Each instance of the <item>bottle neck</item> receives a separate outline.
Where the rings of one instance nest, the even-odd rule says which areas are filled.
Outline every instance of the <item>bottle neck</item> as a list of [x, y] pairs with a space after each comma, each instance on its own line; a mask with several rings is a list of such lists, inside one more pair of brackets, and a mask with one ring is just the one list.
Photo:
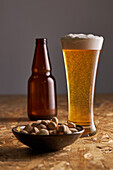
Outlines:
[[44, 74], [48, 72], [51, 72], [51, 68], [50, 64], [49, 55], [47, 47], [46, 39], [42, 39], [44, 38], [40, 39], [36, 39], [36, 45], [35, 50], [33, 63], [32, 68], [32, 73], [36, 74], [39, 73]]

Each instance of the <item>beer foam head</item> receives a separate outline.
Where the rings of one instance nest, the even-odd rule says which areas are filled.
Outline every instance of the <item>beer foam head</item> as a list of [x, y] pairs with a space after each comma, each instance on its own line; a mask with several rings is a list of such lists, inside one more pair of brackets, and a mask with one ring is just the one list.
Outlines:
[[62, 48], [65, 49], [79, 49], [94, 50], [101, 50], [103, 42], [103, 40], [104, 40], [102, 36], [96, 36], [92, 34], [87, 34], [89, 35], [83, 34], [69, 34], [61, 38]]

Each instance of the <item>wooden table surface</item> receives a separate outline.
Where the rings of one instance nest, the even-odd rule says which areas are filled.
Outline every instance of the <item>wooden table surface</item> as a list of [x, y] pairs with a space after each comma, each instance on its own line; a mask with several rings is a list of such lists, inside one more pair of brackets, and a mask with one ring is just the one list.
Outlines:
[[[76, 142], [69, 146], [64, 148], [64, 149], [56, 152], [46, 153], [41, 154], [35, 153], [29, 148], [21, 143], [16, 139], [12, 133], [12, 128], [17, 125], [22, 124], [27, 124], [29, 121], [27, 116], [26, 107], [26, 96], [0, 96], [0, 170], [4, 169], [7, 170], [11, 169], [18, 170], [20, 169], [25, 170], [49, 170], [47, 169], [54, 170], [77, 170], [75, 169], [83, 170], [92, 169], [90, 170], [97, 169], [95, 170], [103, 169], [107, 169], [113, 170], [113, 95], [97, 95], [95, 102], [95, 109], [94, 113], [95, 117], [95, 121], [97, 128], [97, 133], [95, 136], [83, 138], [78, 139]], [[60, 120], [60, 122], [67, 122], [67, 103], [66, 96], [58, 96], [58, 117]]]

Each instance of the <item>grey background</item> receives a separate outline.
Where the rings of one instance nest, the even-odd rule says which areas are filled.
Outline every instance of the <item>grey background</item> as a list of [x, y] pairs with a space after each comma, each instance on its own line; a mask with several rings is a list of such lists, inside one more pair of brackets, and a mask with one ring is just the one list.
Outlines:
[[0, 0], [0, 94], [27, 94], [27, 81], [31, 73], [31, 68], [34, 52], [35, 42], [35, 38], [42, 37], [48, 38], [48, 45], [51, 63], [52, 65], [52, 71], [57, 83], [57, 93], [62, 94], [66, 93], [66, 86], [64, 66], [62, 52], [61, 50], [60, 37], [66, 34], [71, 33], [91, 33], [104, 36], [105, 40], [102, 52], [100, 57], [100, 61], [99, 66], [97, 77], [96, 90], [97, 93], [113, 93], [113, 28], [113, 1], [95, 0], [57, 0], [58, 1], [50, 0]]

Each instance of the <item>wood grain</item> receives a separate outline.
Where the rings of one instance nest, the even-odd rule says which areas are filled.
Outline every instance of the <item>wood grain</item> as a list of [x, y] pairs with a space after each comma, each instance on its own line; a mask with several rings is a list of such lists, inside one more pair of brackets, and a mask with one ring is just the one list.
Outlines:
[[[95, 109], [94, 113], [95, 121], [97, 129], [97, 133], [95, 136], [84, 138], [79, 139], [74, 143], [70, 146], [66, 147], [62, 150], [56, 152], [48, 153], [41, 154], [35, 153], [29, 148], [21, 143], [16, 139], [12, 133], [12, 128], [18, 125], [26, 124], [30, 121], [27, 116], [27, 111], [26, 102], [27, 104], [26, 96], [13, 96], [0, 96], [0, 170], [5, 169], [11, 169], [34, 170], [38, 169], [45, 170], [51, 169], [49, 170], [69, 170], [77, 170], [75, 169], [83, 170], [92, 169], [90, 170], [101, 169], [113, 169], [113, 95], [97, 95], [95, 99]], [[60, 122], [67, 122], [67, 100], [66, 96], [58, 96], [58, 117], [60, 120]]]

